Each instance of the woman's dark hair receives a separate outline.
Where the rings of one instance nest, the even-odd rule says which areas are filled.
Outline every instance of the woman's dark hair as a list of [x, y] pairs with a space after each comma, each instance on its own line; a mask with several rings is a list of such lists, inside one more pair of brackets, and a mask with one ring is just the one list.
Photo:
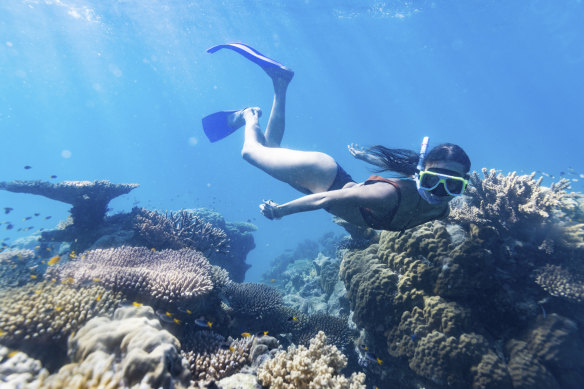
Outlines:
[[[419, 159], [419, 155], [415, 151], [404, 149], [390, 149], [380, 145], [369, 147], [368, 152], [379, 158], [383, 165], [376, 172], [391, 171], [403, 174], [409, 176], [414, 175], [417, 171], [417, 166]], [[470, 170], [471, 163], [469, 157], [460, 146], [449, 143], [445, 143], [436, 146], [427, 153], [424, 160], [424, 164], [428, 162], [445, 161], [454, 161], [460, 163], [464, 166], [466, 173]]]

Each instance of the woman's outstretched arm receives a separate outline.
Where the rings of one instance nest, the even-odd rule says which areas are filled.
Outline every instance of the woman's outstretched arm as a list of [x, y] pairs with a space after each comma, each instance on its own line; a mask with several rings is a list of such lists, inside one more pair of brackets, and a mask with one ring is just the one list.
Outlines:
[[284, 204], [278, 204], [269, 200], [260, 205], [260, 212], [269, 219], [278, 219], [291, 214], [310, 211], [332, 207], [363, 207], [375, 209], [381, 212], [387, 212], [397, 205], [397, 192], [393, 186], [382, 183], [378, 183], [370, 185], [357, 185], [349, 188], [331, 191], [323, 192], [307, 195]]

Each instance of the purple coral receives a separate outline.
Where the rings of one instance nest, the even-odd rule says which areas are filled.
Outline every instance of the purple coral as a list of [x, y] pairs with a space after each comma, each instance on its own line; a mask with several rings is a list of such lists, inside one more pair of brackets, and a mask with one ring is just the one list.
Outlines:
[[207, 295], [213, 288], [211, 277], [211, 266], [206, 258], [198, 251], [190, 249], [154, 251], [143, 247], [131, 247], [124, 246], [117, 248], [91, 250], [72, 261], [49, 270], [50, 276], [58, 277], [62, 279], [73, 279], [75, 283], [95, 282], [102, 283], [111, 289], [122, 292], [127, 296], [133, 298], [137, 296], [151, 298], [154, 302], [163, 303], [169, 303], [194, 299]]

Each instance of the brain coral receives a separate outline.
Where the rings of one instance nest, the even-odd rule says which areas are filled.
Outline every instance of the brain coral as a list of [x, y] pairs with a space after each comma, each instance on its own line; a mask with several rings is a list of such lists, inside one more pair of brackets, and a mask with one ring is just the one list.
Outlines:
[[101, 317], [92, 319], [69, 340], [69, 356], [73, 362], [61, 368], [59, 372], [47, 378], [43, 385], [47, 388], [100, 387], [117, 388], [121, 387], [136, 388], [186, 388], [189, 383], [189, 373], [187, 365], [180, 355], [180, 343], [174, 336], [162, 328], [151, 307], [125, 307], [117, 309], [112, 319]]
[[258, 378], [262, 384], [273, 389], [322, 388], [354, 389], [365, 388], [365, 373], [354, 373], [348, 378], [339, 373], [347, 365], [347, 359], [334, 345], [328, 345], [326, 335], [321, 330], [310, 342], [310, 347], [298, 346], [290, 346], [287, 351], [278, 353], [273, 359], [268, 361], [258, 369]]
[[123, 247], [116, 248], [91, 250], [69, 262], [50, 269], [49, 275], [63, 279], [72, 279], [78, 284], [89, 282], [96, 279], [112, 290], [123, 292], [129, 299], [138, 296], [143, 299], [149, 300], [154, 304], [191, 301], [206, 296], [213, 288], [211, 276], [211, 266], [205, 257], [198, 251], [190, 249], [154, 251], [143, 247]]

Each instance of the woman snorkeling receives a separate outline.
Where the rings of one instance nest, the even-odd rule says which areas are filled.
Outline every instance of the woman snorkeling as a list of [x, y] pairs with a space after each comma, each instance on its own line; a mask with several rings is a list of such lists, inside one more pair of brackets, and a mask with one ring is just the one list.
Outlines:
[[[274, 98], [268, 124], [264, 133], [259, 126], [261, 110], [255, 107], [213, 114], [202, 120], [205, 131], [212, 141], [219, 139], [245, 125], [245, 138], [241, 153], [245, 160], [277, 179], [290, 185], [306, 195], [281, 205], [269, 200], [260, 205], [260, 211], [266, 217], [272, 220], [296, 213], [323, 209], [355, 225], [383, 230], [400, 231], [449, 215], [449, 200], [463, 194], [467, 184], [470, 160], [461, 147], [449, 143], [436, 146], [426, 153], [428, 138], [424, 138], [419, 156], [415, 151], [400, 149], [389, 149], [382, 146], [375, 146], [365, 150], [353, 145], [347, 146], [352, 155], [377, 167], [379, 172], [388, 171], [399, 173], [404, 177], [388, 179], [373, 174], [364, 183], [358, 183], [330, 156], [325, 153], [287, 149], [280, 146], [284, 134], [286, 90], [294, 75], [292, 70], [262, 55], [247, 45], [239, 44], [229, 44], [212, 47], [208, 52], [214, 52], [222, 48], [234, 50], [262, 67], [272, 80], [274, 88]], [[222, 117], [225, 124], [222, 128], [216, 125]]]

